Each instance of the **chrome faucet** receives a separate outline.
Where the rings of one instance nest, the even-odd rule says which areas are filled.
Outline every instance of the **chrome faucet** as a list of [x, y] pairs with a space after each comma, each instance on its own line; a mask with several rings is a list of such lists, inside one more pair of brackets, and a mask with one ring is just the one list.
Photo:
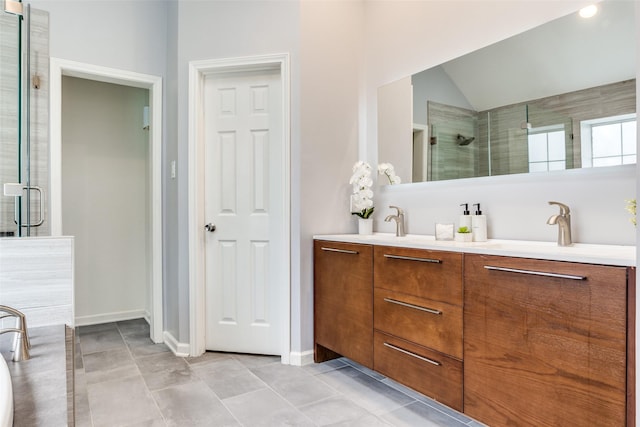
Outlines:
[[16, 362], [30, 359], [29, 350], [31, 346], [28, 335], [25, 315], [18, 310], [4, 305], [0, 305], [0, 319], [8, 317], [16, 317], [16, 328], [8, 328], [0, 329], [0, 334], [9, 333], [16, 333], [12, 350], [14, 354], [12, 360]]
[[549, 205], [558, 205], [560, 209], [560, 213], [557, 215], [553, 215], [547, 220], [547, 224], [552, 225], [558, 225], [558, 246], [571, 246], [573, 242], [571, 236], [571, 223], [570, 210], [568, 206], [564, 204], [558, 202], [552, 201], [548, 201]]
[[389, 206], [389, 207], [397, 210], [397, 215], [389, 215], [385, 218], [385, 222], [389, 222], [392, 220], [396, 221], [396, 237], [402, 237], [406, 235], [405, 231], [404, 220], [404, 213], [402, 209], [396, 206]]

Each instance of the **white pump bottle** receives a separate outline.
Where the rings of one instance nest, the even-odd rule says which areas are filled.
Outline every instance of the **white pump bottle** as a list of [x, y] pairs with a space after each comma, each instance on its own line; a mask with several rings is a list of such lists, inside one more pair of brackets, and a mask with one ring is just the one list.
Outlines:
[[473, 242], [487, 242], [487, 225], [486, 216], [482, 214], [479, 203], [472, 205], [477, 207], [475, 213], [472, 217], [472, 222]]

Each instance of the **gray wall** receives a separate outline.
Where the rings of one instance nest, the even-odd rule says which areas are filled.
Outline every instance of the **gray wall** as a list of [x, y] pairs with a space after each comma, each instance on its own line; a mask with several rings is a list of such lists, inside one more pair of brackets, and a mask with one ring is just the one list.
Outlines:
[[[178, 176], [172, 179], [170, 175], [171, 162], [178, 160], [178, 125], [177, 120], [179, 108], [178, 101], [178, 19], [168, 19], [166, 39], [167, 53], [166, 77], [164, 83], [165, 92], [164, 113], [165, 132], [163, 150], [163, 240], [163, 305], [164, 329], [170, 332], [174, 337], [178, 338], [181, 323], [179, 307], [180, 295], [185, 295], [188, 287], [188, 281], [184, 279], [181, 286], [178, 274], [178, 261], [181, 255], [178, 249], [179, 235], [178, 184], [186, 175], [186, 170], [178, 169]], [[167, 3], [167, 16], [178, 17], [178, 3], [173, 1]], [[182, 329], [188, 328], [188, 323], [182, 322]]]
[[52, 57], [76, 61], [91, 64], [155, 75], [165, 76], [167, 60], [167, 2], [152, 0], [113, 1], [103, 0], [83, 1], [79, 0], [37, 0], [30, 2], [33, 8], [41, 9], [49, 12], [50, 24], [50, 53]]

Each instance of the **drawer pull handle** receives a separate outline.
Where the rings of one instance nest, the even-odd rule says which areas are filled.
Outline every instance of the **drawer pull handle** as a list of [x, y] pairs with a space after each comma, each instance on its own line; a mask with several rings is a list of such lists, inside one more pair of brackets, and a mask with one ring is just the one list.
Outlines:
[[438, 259], [420, 258], [416, 257], [398, 256], [399, 255], [384, 254], [385, 259], [386, 258], [402, 260], [417, 261], [421, 262], [436, 263], [442, 263], [442, 261]]
[[325, 251], [342, 253], [349, 254], [359, 254], [359, 252], [357, 251], [350, 250], [346, 250], [334, 248], [321, 247], [321, 250]]
[[585, 280], [588, 278], [585, 276], [581, 276], [564, 274], [544, 272], [527, 270], [500, 267], [485, 265], [484, 268], [490, 270], [508, 272], [524, 274], [535, 275], [549, 277], [568, 279], [575, 280]]
[[437, 366], [441, 366], [441, 363], [437, 361], [418, 355], [414, 353], [393, 345], [386, 342], [383, 342], [384, 346], [385, 346], [402, 353], [413, 357]]
[[420, 306], [404, 302], [389, 298], [384, 298], [384, 301], [387, 302], [399, 305], [406, 307], [415, 309], [427, 312], [433, 314], [437, 315], [441, 315], [442, 311], [425, 307]]

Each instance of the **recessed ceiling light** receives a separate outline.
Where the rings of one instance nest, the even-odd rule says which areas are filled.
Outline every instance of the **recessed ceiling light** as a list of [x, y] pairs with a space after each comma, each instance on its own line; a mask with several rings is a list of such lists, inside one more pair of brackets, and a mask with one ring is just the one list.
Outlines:
[[596, 5], [591, 5], [580, 9], [579, 14], [582, 18], [590, 18], [594, 16], [597, 12], [597, 10], [598, 10]]

